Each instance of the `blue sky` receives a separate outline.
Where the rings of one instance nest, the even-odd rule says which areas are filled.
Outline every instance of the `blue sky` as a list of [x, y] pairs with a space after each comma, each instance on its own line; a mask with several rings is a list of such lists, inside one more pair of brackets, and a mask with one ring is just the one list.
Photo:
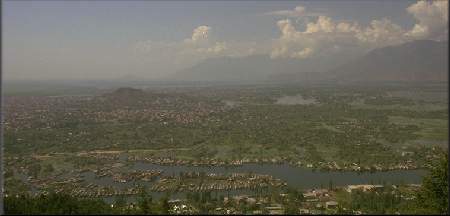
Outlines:
[[[77, 78], [89, 76], [93, 78], [114, 77], [133, 75], [151, 78], [165, 75], [211, 57], [233, 55], [252, 49], [255, 53], [269, 54], [277, 48], [282, 51], [281, 57], [306, 56], [293, 54], [313, 50], [313, 54], [324, 49], [313, 47], [317, 43], [313, 41], [309, 44], [301, 44], [311, 39], [300, 33], [306, 29], [307, 23], [316, 23], [319, 15], [329, 17], [336, 25], [341, 22], [357, 23], [363, 31], [374, 20], [386, 19], [404, 29], [404, 34], [420, 21], [407, 9], [417, 1], [259, 1], [71, 1], [17, 1], [5, 0], [3, 4], [3, 33], [5, 78]], [[307, 12], [315, 16], [289, 16], [270, 14], [277, 11], [292, 11], [299, 5]], [[200, 42], [186, 40], [192, 38], [193, 30], [201, 26], [206, 26], [207, 38]], [[295, 27], [295, 38], [284, 38], [281, 31], [282, 25]], [[140, 54], [133, 49], [143, 44], [147, 47]], [[175, 66], [167, 65], [179, 57]], [[153, 50], [162, 50], [167, 53], [163, 55]], [[283, 20], [289, 20], [289, 24], [279, 23]], [[433, 29], [438, 28], [432, 23]]]
[[192, 29], [200, 25], [206, 25], [213, 26], [219, 35], [225, 39], [231, 39], [238, 40], [246, 37], [267, 38], [276, 36], [278, 31], [275, 25], [277, 18], [268, 16], [259, 16], [265, 12], [291, 9], [298, 5], [302, 5], [312, 10], [324, 10], [338, 19], [358, 20], [363, 24], [377, 18], [387, 17], [396, 22], [410, 27], [413, 23], [412, 16], [406, 13], [405, 8], [415, 1], [296, 1], [170, 1], [166, 2], [162, 1], [16, 1], [6, 0], [4, 4], [4, 29], [16, 37], [31, 35], [42, 36], [50, 40], [56, 38], [72, 38], [85, 37], [90, 40], [101, 40], [105, 37], [111, 37], [126, 40], [135, 40], [151, 38], [158, 40], [166, 39], [171, 40], [181, 39], [189, 35]]

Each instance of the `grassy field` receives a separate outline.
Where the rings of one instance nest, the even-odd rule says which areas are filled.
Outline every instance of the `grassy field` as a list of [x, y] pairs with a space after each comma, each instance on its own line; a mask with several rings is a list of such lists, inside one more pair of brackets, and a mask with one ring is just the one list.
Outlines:
[[426, 140], [443, 141], [448, 140], [448, 120], [442, 119], [437, 119], [415, 118], [408, 118], [400, 116], [389, 116], [389, 122], [399, 125], [412, 125], [416, 126], [420, 128], [420, 130], [414, 133], [422, 137], [420, 138]]

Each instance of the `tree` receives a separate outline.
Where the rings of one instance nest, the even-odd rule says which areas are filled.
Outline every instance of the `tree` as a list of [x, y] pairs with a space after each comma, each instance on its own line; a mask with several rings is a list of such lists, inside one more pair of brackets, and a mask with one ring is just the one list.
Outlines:
[[30, 165], [29, 169], [30, 175], [34, 177], [34, 178], [38, 178], [37, 177], [39, 174], [41, 170], [41, 165], [39, 163], [35, 163], [31, 165]]
[[192, 197], [193, 201], [197, 203], [198, 202], [200, 202], [200, 192], [196, 192], [198, 191], [194, 192], [193, 191]]
[[289, 202], [286, 206], [286, 214], [293, 215], [298, 214], [299, 212], [298, 207], [295, 203], [291, 202]]
[[121, 211], [126, 207], [127, 203], [124, 196], [120, 195], [122, 196], [117, 196], [115, 199], [114, 206], [117, 210], [118, 208], [118, 211]]
[[170, 209], [170, 206], [168, 200], [169, 202], [169, 198], [166, 194], [165, 196], [163, 196], [160, 200], [159, 206], [161, 211], [161, 214], [168, 214]]
[[47, 164], [44, 169], [44, 172], [48, 173], [52, 173], [54, 170], [54, 168], [52, 164]]
[[140, 188], [140, 192], [138, 202], [138, 206], [142, 212], [142, 213], [146, 214], [150, 214], [151, 212], [152, 198], [147, 192], [146, 188], [145, 187], [141, 187], [143, 188]]
[[23, 214], [27, 215], [32, 214], [80, 214], [82, 215], [87, 214], [111, 214], [112, 211], [108, 204], [102, 200], [96, 199], [79, 199], [71, 196], [67, 194], [63, 194], [49, 193], [51, 194], [32, 197], [28, 195], [12, 196], [6, 197], [4, 201], [5, 211], [6, 214]]
[[434, 163], [428, 175], [424, 177], [424, 178], [421, 190], [417, 193], [417, 203], [419, 213], [442, 214], [448, 214], [448, 203], [449, 205], [448, 196], [448, 154], [443, 152], [439, 161]]

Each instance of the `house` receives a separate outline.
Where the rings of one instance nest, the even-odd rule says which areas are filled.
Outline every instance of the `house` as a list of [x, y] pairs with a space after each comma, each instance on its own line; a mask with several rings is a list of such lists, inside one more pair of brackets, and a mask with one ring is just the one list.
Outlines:
[[410, 156], [414, 155], [414, 152], [406, 151], [402, 151], [401, 155], [402, 157], [406, 156]]
[[367, 191], [380, 189], [385, 187], [382, 185], [348, 185], [346, 189], [346, 191], [350, 193], [354, 190], [361, 190], [365, 192]]
[[325, 207], [328, 209], [334, 209], [338, 207], [338, 202], [334, 201], [328, 201], [325, 203]]
[[284, 210], [282, 206], [278, 204], [274, 204], [265, 208], [267, 209], [265, 210], [268, 210], [269, 214], [273, 215], [277, 215], [284, 214]]
[[306, 202], [317, 202], [320, 200], [317, 198], [309, 198], [311, 199], [307, 199]]
[[314, 189], [304, 193], [303, 194], [303, 195], [309, 202], [314, 201], [318, 198], [325, 196], [329, 196], [328, 194], [328, 190], [326, 189]]
[[357, 211], [353, 210], [353, 214], [357, 215], [361, 215], [364, 213], [361, 211]]
[[310, 214], [316, 215], [321, 214], [323, 214], [323, 211], [322, 210], [312, 209], [311, 211], [310, 209]]
[[181, 200], [179, 199], [172, 199], [167, 201], [169, 202], [167, 203], [172, 204], [176, 204], [181, 202]]
[[256, 214], [263, 214], [263, 211], [261, 210], [255, 210], [251, 213]]
[[299, 214], [309, 214], [310, 213], [309, 209], [299, 208]]
[[174, 205], [172, 211], [177, 214], [185, 213], [189, 212], [189, 207], [187, 205], [183, 204], [178, 204], [180, 205]]
[[248, 197], [246, 201], [246, 202], [250, 204], [254, 204], [258, 201], [254, 198], [250, 197]]
[[246, 201], [247, 200], [249, 196], [247, 195], [237, 195], [239, 196], [234, 196], [233, 199], [236, 203], [238, 203], [242, 201]]

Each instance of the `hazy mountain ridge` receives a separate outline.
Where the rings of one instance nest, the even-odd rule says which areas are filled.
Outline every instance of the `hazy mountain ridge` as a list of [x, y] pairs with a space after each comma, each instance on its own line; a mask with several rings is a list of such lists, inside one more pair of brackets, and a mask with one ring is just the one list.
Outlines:
[[288, 59], [284, 58], [276, 59], [272, 59], [267, 55], [255, 55], [238, 58], [224, 57], [208, 59], [192, 67], [183, 70], [177, 73], [173, 79], [187, 81], [257, 81], [282, 80], [283, 76], [292, 74], [296, 76], [303, 73], [302, 78], [309, 77], [314, 78], [319, 72], [329, 70], [344, 62], [343, 58], [325, 59], [326, 60], [318, 59]]
[[418, 40], [398, 45], [375, 49], [357, 57], [347, 56], [336, 56], [324, 58], [298, 59], [272, 59], [266, 55], [257, 55], [238, 58], [224, 57], [208, 59], [192, 67], [182, 70], [176, 74], [175, 80], [192, 81], [313, 81], [329, 80], [348, 81], [447, 81], [448, 61], [448, 42], [439, 42], [427, 40]]
[[365, 55], [353, 61], [347, 63], [330, 71], [333, 78], [343, 81], [443, 81], [447, 80], [448, 74], [448, 42], [439, 42], [427, 40], [422, 40], [405, 43], [400, 45], [381, 48], [370, 51]]

